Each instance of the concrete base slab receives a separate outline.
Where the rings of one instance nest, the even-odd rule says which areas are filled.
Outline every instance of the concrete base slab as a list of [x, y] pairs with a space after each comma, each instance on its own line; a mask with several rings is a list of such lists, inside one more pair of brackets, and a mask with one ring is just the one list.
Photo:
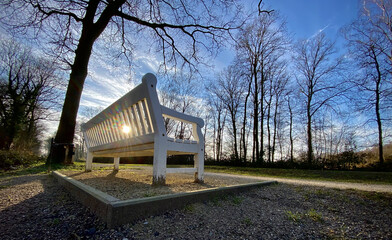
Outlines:
[[105, 222], [109, 228], [132, 222], [153, 215], [161, 214], [166, 211], [181, 208], [193, 203], [206, 201], [220, 196], [237, 194], [248, 190], [252, 188], [270, 185], [278, 182], [276, 181], [268, 181], [231, 186], [214, 188], [203, 190], [151, 197], [127, 200], [120, 200], [103, 192], [89, 186], [64, 175], [54, 170], [52, 173], [59, 183], [65, 187], [74, 197], [98, 216]]

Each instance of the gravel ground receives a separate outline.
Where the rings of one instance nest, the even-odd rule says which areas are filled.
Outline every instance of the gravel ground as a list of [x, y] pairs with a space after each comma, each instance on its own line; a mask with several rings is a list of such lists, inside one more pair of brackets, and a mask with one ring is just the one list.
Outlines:
[[123, 169], [119, 171], [107, 170], [96, 170], [91, 172], [77, 171], [60, 171], [61, 173], [92, 187], [95, 188], [121, 200], [148, 197], [167, 194], [192, 191], [225, 186], [242, 184], [263, 181], [258, 179], [244, 178], [236, 178], [225, 176], [215, 175], [217, 176], [205, 176], [205, 180], [203, 184], [194, 183], [194, 178], [193, 174], [167, 174], [165, 186], [152, 186], [152, 168], [145, 168], [141, 167], [139, 168]]
[[0, 239], [392, 239], [392, 195], [385, 193], [365, 192], [350, 190], [342, 190], [310, 186], [282, 184], [258, 188], [242, 194], [190, 205], [182, 209], [167, 212], [161, 215], [149, 217], [140, 221], [113, 229], [107, 229], [103, 223], [74, 199], [48, 175], [26, 175], [24, 176], [0, 179]]

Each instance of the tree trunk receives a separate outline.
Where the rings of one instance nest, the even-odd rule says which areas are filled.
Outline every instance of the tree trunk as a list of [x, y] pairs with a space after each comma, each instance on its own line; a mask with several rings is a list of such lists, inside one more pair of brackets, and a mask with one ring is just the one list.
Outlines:
[[288, 100], [288, 104], [290, 120], [289, 125], [290, 125], [289, 128], [290, 147], [290, 162], [292, 163], [294, 162], [293, 151], [293, 133], [292, 135], [293, 129], [293, 116], [292, 109], [290, 104], [290, 100]]
[[312, 139], [312, 130], [311, 119], [312, 119], [310, 111], [310, 104], [308, 104], [307, 109], [307, 143], [308, 147], [307, 156], [308, 163], [310, 166], [313, 162], [314, 158], [313, 150]]
[[254, 65], [253, 69], [254, 73], [254, 83], [255, 87], [254, 100], [253, 105], [254, 103], [254, 122], [253, 141], [254, 142], [253, 149], [253, 158], [258, 164], [260, 160], [259, 151], [259, 142], [258, 135], [259, 130], [258, 115], [259, 110], [258, 109], [258, 92], [257, 73], [257, 66]]
[[251, 81], [249, 81], [248, 92], [245, 98], [244, 109], [243, 125], [242, 128], [242, 147], [244, 152], [243, 156], [244, 160], [245, 163], [247, 159], [247, 154], [246, 137], [246, 128], [247, 104], [248, 99], [250, 95], [251, 87]]
[[231, 115], [232, 121], [233, 132], [234, 142], [234, 147], [235, 161], [238, 162], [239, 162], [238, 146], [237, 139], [237, 134], [236, 121], [235, 119], [236, 117], [232, 111]]
[[[376, 57], [374, 58], [377, 72], [376, 87], [375, 94], [376, 92], [376, 103], [375, 108], [377, 121], [378, 129], [378, 140], [379, 156], [379, 160], [380, 164], [384, 164], [383, 144], [382, 129], [382, 123], [380, 111], [380, 86], [382, 78], [380, 67], [378, 63], [378, 61]], [[373, 55], [376, 56], [376, 55], [373, 49]]]
[[263, 160], [264, 154], [264, 113], [265, 115], [264, 108], [264, 85], [265, 81], [264, 64], [262, 60], [261, 65], [261, 83], [260, 89], [261, 87], [260, 94], [260, 146], [259, 161], [261, 162], [265, 161]]

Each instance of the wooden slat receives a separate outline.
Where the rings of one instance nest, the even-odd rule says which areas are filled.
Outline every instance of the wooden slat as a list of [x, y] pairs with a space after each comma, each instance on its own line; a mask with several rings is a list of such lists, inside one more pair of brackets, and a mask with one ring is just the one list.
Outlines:
[[144, 99], [141, 101], [140, 102], [141, 107], [143, 114], [143, 120], [144, 120], [143, 122], [145, 126], [146, 132], [148, 133], [152, 133], [151, 128], [150, 120], [148, 114], [146, 107], [146, 104]]
[[134, 130], [133, 130], [130, 117], [128, 111], [129, 110], [124, 110], [124, 112], [123, 112], [126, 125], [130, 128], [129, 138], [130, 137], [136, 136], [135, 135]]
[[112, 149], [124, 147], [129, 146], [133, 146], [137, 145], [144, 144], [152, 143], [154, 140], [154, 134], [147, 134], [149, 135], [140, 136], [115, 142], [112, 142], [107, 144], [96, 146], [91, 148], [90, 151], [95, 152], [93, 151], [98, 151]]
[[127, 110], [128, 113], [130, 118], [129, 118], [131, 122], [131, 126], [132, 130], [134, 133], [133, 137], [134, 136], [135, 137], [139, 136], [139, 132], [138, 134], [136, 123], [134, 117], [133, 108], [131, 107], [130, 106]]
[[101, 133], [102, 139], [102, 143], [100, 144], [105, 144], [109, 142], [109, 140], [105, 126], [103, 122], [98, 125], [100, 127], [98, 128]]
[[106, 136], [107, 136], [109, 141], [108, 143], [114, 142], [114, 138], [111, 132], [110, 127], [110, 123], [108, 119], [107, 120], [103, 122], [104, 126], [105, 126], [105, 130]]
[[121, 124], [119, 116], [119, 114], [116, 114], [112, 121], [113, 121], [113, 126], [114, 130], [117, 135], [118, 139], [116, 140], [120, 141], [118, 140], [123, 140], [124, 138], [122, 133], [123, 133], [121, 128]]
[[121, 112], [119, 114], [120, 121], [121, 119], [121, 124], [120, 128], [121, 128], [120, 130], [122, 134], [122, 138], [124, 139], [128, 139], [130, 135], [130, 133], [126, 133], [123, 131], [123, 127], [126, 126], [130, 126], [126, 123], [125, 119], [124, 114], [125, 113]]
[[133, 117], [133, 118], [135, 125], [136, 131], [137, 129], [138, 136], [141, 136], [142, 134], [142, 132], [139, 124], [137, 113], [135, 105], [134, 104], [131, 108], [132, 113]]
[[142, 133], [142, 135], [144, 135], [148, 132], [147, 131], [145, 127], [145, 123], [144, 125], [145, 120], [144, 120], [142, 112], [140, 108], [140, 103], [139, 101], [136, 105], [135, 103], [137, 113], [140, 126]]
[[105, 143], [104, 138], [104, 134], [101, 127], [101, 124], [100, 124], [96, 126], [95, 127], [97, 134], [98, 139], [97, 140], [97, 145], [101, 145]]
[[166, 168], [166, 173], [193, 173], [197, 172], [197, 168]]
[[94, 146], [100, 145], [99, 144], [98, 139], [98, 135], [97, 128], [96, 126], [92, 128], [93, 134]]
[[147, 116], [146, 114], [150, 128], [150, 133], [153, 133], [154, 132], [154, 128], [152, 122], [150, 111], [148, 107], [147, 99], [145, 97], [143, 100], [144, 106], [144, 108], [147, 113]]

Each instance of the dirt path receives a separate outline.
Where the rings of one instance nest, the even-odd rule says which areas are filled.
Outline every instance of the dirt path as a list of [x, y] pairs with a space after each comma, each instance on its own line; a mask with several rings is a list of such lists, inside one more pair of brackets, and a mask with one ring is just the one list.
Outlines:
[[392, 185], [371, 184], [361, 183], [338, 182], [332, 181], [305, 180], [301, 179], [290, 179], [274, 177], [262, 177], [250, 176], [230, 174], [223, 173], [219, 173], [205, 172], [205, 176], [223, 176], [241, 178], [247, 178], [263, 180], [273, 180], [277, 181], [281, 183], [285, 183], [299, 185], [304, 185], [322, 187], [332, 188], [339, 189], [353, 189], [357, 190], [366, 191], [383, 192], [392, 193]]

